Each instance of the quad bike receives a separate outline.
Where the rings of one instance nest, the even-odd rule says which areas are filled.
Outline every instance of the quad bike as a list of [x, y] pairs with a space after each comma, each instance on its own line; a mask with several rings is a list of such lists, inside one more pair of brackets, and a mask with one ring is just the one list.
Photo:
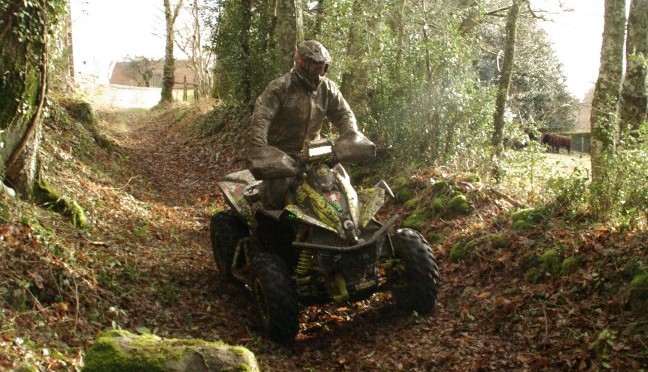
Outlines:
[[[437, 262], [428, 243], [419, 232], [405, 228], [388, 233], [399, 217], [394, 215], [381, 224], [375, 217], [384, 202], [385, 192], [394, 196], [384, 180], [369, 188], [354, 188], [341, 162], [355, 162], [375, 153], [375, 145], [365, 138], [356, 136], [337, 140], [334, 144], [328, 140], [310, 143], [296, 159], [275, 148], [268, 147], [271, 151], [260, 155], [248, 165], [248, 169], [229, 174], [217, 183], [231, 209], [213, 214], [210, 225], [211, 246], [221, 279], [240, 281], [250, 290], [256, 303], [257, 318], [265, 335], [276, 342], [292, 342], [298, 331], [300, 309], [308, 305], [327, 303], [333, 301], [339, 304], [365, 299], [377, 292], [390, 291], [396, 303], [407, 310], [423, 314], [430, 313], [435, 306], [439, 281]], [[261, 200], [264, 179], [292, 177], [285, 207], [280, 210], [265, 209]]]

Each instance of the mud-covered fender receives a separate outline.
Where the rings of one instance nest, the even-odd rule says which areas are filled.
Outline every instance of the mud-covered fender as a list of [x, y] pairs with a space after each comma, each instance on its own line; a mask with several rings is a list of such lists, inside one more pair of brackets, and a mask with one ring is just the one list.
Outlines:
[[[253, 221], [254, 219], [253, 210], [248, 200], [250, 196], [249, 194], [260, 191], [261, 181], [256, 180], [250, 171], [246, 169], [228, 174], [216, 183], [224, 195], [225, 200], [230, 207], [235, 210], [248, 221]], [[249, 196], [246, 198], [246, 193]]]

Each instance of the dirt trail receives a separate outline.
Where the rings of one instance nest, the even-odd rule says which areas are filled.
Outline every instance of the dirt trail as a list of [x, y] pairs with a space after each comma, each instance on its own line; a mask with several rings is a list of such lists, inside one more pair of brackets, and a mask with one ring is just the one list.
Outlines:
[[[444, 281], [436, 313], [430, 317], [403, 313], [397, 310], [386, 295], [340, 308], [332, 307], [310, 308], [303, 312], [299, 336], [292, 347], [281, 347], [261, 338], [256, 325], [252, 303], [241, 288], [219, 282], [211, 254], [208, 234], [209, 206], [223, 206], [223, 201], [215, 186], [215, 180], [236, 166], [226, 154], [228, 144], [188, 137], [171, 123], [147, 114], [125, 124], [108, 123], [105, 128], [126, 155], [132, 178], [131, 193], [154, 213], [147, 228], [151, 239], [143, 244], [125, 245], [131, 252], [132, 274], [125, 278], [121, 305], [126, 311], [123, 327], [129, 329], [146, 329], [165, 337], [193, 337], [244, 345], [254, 352], [264, 371], [395, 370], [422, 371], [438, 370], [523, 369], [536, 352], [529, 341], [492, 329], [482, 329], [470, 309], [461, 308], [458, 299], [479, 284], [467, 283], [460, 287], [453, 286], [451, 281]], [[458, 276], [441, 261], [442, 279]], [[440, 257], [447, 256], [436, 248]]]

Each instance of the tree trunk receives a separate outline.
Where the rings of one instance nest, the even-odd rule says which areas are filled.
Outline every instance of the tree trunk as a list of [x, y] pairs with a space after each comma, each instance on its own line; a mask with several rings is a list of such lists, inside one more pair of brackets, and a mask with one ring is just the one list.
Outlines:
[[173, 102], [173, 87], [175, 83], [175, 62], [173, 50], [174, 50], [174, 25], [184, 0], [179, 0], [174, 9], [171, 8], [170, 0], [164, 0], [164, 4], [166, 27], [165, 60], [163, 71], [163, 77], [160, 103], [169, 102]]
[[366, 16], [368, 11], [373, 11], [382, 8], [382, 1], [355, 0], [353, 4], [352, 18], [359, 20], [366, 20], [366, 24], [363, 24], [359, 27], [352, 27], [349, 31], [346, 55], [354, 63], [343, 73], [340, 89], [343, 95], [350, 104], [356, 115], [362, 120], [368, 113], [369, 98], [368, 95], [372, 89], [371, 78], [374, 69], [370, 59], [367, 58], [372, 48], [372, 40], [376, 40], [370, 36], [375, 33], [381, 24]]
[[[426, 124], [432, 134], [430, 148], [431, 155], [433, 159], [439, 159], [440, 151], [439, 141], [441, 129], [439, 124], [440, 120], [439, 115], [431, 108], [433, 107], [432, 98], [435, 93], [435, 87], [432, 66], [432, 59], [428, 45], [429, 45], [429, 36], [427, 31], [430, 27], [425, 20], [422, 26], [422, 31], [425, 48], [425, 63], [426, 73], [425, 78], [428, 91], [423, 97], [423, 101], [425, 109], [424, 115]], [[423, 11], [424, 19], [428, 19], [428, 14], [425, 0], [422, 0], [421, 3]]]
[[[44, 6], [33, 6], [25, 7], [22, 2], [15, 2], [7, 13], [0, 15], [0, 71], [5, 71], [3, 89], [0, 95], [0, 149], [0, 177], [22, 194], [31, 196], [37, 175], [38, 155], [41, 132], [41, 114], [47, 91], [47, 43], [48, 25], [46, 21], [32, 23], [31, 35], [19, 35], [13, 32], [12, 25], [21, 21], [16, 17], [19, 12], [24, 19], [24, 13], [31, 12], [30, 17], [40, 20], [49, 19]], [[38, 40], [34, 35], [40, 35]]]
[[253, 76], [251, 69], [252, 68], [251, 57], [250, 34], [251, 30], [250, 30], [252, 22], [252, 12], [253, 4], [251, 0], [242, 0], [242, 21], [240, 37], [240, 41], [243, 54], [241, 58], [241, 62], [243, 65], [243, 69], [245, 72], [243, 76], [244, 80], [241, 84], [243, 97], [244, 102], [248, 102], [251, 107], [255, 104], [252, 95], [252, 85], [251, 76]]
[[319, 39], [322, 33], [322, 27], [325, 22], [326, 12], [326, 8], [329, 4], [324, 0], [318, 0], [316, 7], [315, 24], [312, 31], [314, 39]]
[[625, 0], [605, 0], [605, 15], [599, 74], [596, 84], [592, 105], [590, 122], [592, 138], [590, 151], [591, 155], [592, 175], [592, 181], [604, 181], [604, 152], [613, 150], [618, 131], [616, 117], [618, 98], [622, 75], [622, 65], [626, 22], [625, 9]]
[[75, 74], [74, 61], [73, 39], [71, 10], [69, 1], [68, 0], [66, 5], [67, 11], [65, 17], [65, 46], [67, 53], [68, 66], [69, 70], [67, 78], [70, 81], [66, 81], [66, 91], [73, 92], [74, 90], [76, 78]]
[[502, 69], [502, 72], [497, 93], [496, 104], [494, 115], [494, 130], [492, 139], [493, 153], [494, 156], [499, 156], [503, 149], [503, 139], [504, 117], [510, 84], [514, 65], [514, 61], [516, 34], [517, 22], [521, 4], [523, 0], [514, 0], [510, 8], [507, 16], [505, 45]]
[[194, 74], [194, 100], [198, 97], [207, 96], [211, 88], [209, 72], [209, 65], [213, 54], [207, 48], [203, 48], [203, 37], [204, 28], [201, 21], [201, 6], [198, 0], [193, 0], [190, 6], [190, 10], [192, 19], [191, 34], [186, 37], [187, 40], [181, 40], [180, 49], [189, 56], [189, 67]]
[[648, 81], [647, 77], [648, 63], [648, 0], [632, 0], [628, 21], [626, 45], [626, 74], [624, 79], [619, 107], [619, 114], [620, 134], [623, 135], [628, 130], [635, 136], [639, 135], [640, 124], [647, 122], [648, 99], [647, 95]]
[[277, 43], [278, 52], [281, 59], [280, 64], [282, 72], [287, 72], [293, 67], [293, 56], [297, 46], [304, 38], [302, 10], [301, 0], [279, 0], [277, 12], [277, 26], [275, 30]]

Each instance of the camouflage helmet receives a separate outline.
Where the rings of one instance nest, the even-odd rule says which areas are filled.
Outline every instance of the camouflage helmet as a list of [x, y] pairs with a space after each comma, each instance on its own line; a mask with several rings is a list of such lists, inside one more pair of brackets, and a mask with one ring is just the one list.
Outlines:
[[328, 51], [320, 42], [313, 40], [306, 40], [299, 44], [296, 51], [295, 55], [295, 59], [302, 59], [307, 62], [312, 62], [329, 64], [332, 63], [332, 59]]

